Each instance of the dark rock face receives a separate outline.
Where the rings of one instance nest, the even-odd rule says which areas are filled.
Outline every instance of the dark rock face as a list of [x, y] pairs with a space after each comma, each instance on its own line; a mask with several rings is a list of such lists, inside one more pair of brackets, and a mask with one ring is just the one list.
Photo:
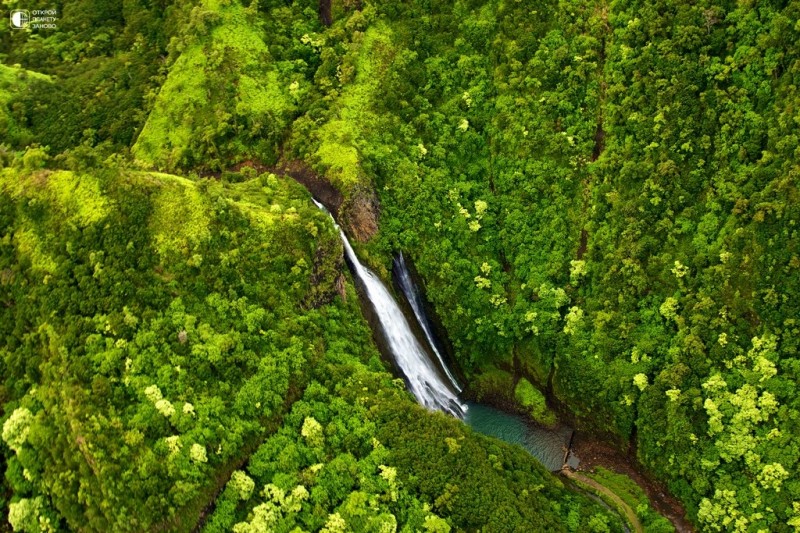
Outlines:
[[307, 165], [300, 161], [287, 161], [270, 170], [277, 174], [289, 176], [308, 189], [311, 194], [332, 214], [339, 224], [343, 226], [348, 234], [359, 242], [367, 242], [378, 232], [379, 202], [376, 193], [367, 185], [359, 185], [352, 189], [346, 199], [341, 192], [322, 176], [318, 175]]
[[287, 175], [308, 189], [311, 194], [338, 220], [340, 208], [343, 202], [343, 196], [335, 187], [322, 177], [318, 175], [307, 165], [300, 161], [289, 161], [281, 164], [272, 171], [277, 174]]
[[346, 225], [349, 234], [353, 236], [358, 242], [367, 242], [378, 232], [379, 204], [378, 199], [374, 192], [371, 188], [364, 186], [355, 189], [350, 196], [345, 202], [342, 209], [342, 222]]

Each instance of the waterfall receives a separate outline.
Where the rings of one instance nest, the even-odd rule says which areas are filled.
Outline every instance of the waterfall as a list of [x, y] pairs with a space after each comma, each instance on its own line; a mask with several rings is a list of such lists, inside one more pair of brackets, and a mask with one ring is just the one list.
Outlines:
[[462, 389], [448, 367], [434, 340], [431, 324], [424, 310], [419, 292], [413, 282], [407, 267], [402, 253], [399, 253], [394, 260], [395, 269], [400, 287], [411, 307], [418, 322], [424, 333], [429, 345], [440, 364], [452, 386], [457, 391], [461, 393]]
[[[342, 240], [348, 260], [354, 275], [363, 285], [366, 296], [374, 309], [379, 323], [394, 361], [404, 376], [411, 392], [422, 405], [430, 409], [443, 411], [463, 420], [467, 407], [459, 401], [457, 394], [440, 376], [434, 363], [412, 331], [406, 318], [399, 306], [387, 288], [376, 275], [360, 263], [343, 231], [334, 222]], [[316, 205], [327, 212], [321, 204], [314, 199]]]

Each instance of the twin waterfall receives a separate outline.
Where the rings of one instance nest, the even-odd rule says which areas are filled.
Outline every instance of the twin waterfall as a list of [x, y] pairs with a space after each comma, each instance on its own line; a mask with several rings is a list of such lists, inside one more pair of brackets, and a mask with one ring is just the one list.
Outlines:
[[[366, 296], [373, 308], [389, 350], [398, 368], [405, 378], [410, 390], [420, 404], [430, 409], [446, 412], [460, 419], [465, 417], [467, 407], [460, 402], [457, 395], [460, 389], [455, 379], [447, 368], [441, 355], [433, 342], [433, 336], [422, 309], [421, 301], [415, 291], [403, 261], [400, 277], [401, 285], [408, 284], [408, 292], [403, 285], [404, 291], [424, 332], [431, 351], [437, 358], [441, 368], [437, 367], [413, 332], [403, 312], [388, 289], [376, 275], [360, 263], [344, 233], [337, 225], [344, 247], [346, 255], [354, 275], [363, 286]], [[314, 199], [315, 204], [321, 209], [328, 211]]]
[[[458, 397], [462, 388], [448, 367], [435, 339], [432, 326], [424, 309], [422, 296], [412, 278], [401, 253], [395, 257], [393, 267], [395, 280], [413, 312], [414, 317], [411, 324], [388, 289], [376, 275], [360, 263], [344, 233], [334, 221], [344, 246], [347, 260], [361, 292], [374, 312], [372, 325], [384, 353], [390, 357], [419, 403], [430, 409], [445, 412], [462, 420], [477, 431], [523, 447], [551, 471], [559, 471], [566, 461], [573, 468], [577, 467], [578, 458], [569, 451], [572, 433], [572, 428], [560, 424], [550, 429], [530, 424], [521, 416], [504, 412], [492, 407], [478, 403], [463, 404]], [[418, 324], [417, 335], [412, 329], [414, 318]], [[328, 212], [320, 203], [313, 201], [323, 211]]]
[[416, 286], [412, 280], [402, 254], [400, 252], [393, 262], [399, 285], [402, 291], [412, 308], [414, 314], [423, 331], [429, 346], [436, 357], [441, 367], [445, 373], [451, 385], [459, 393], [463, 390], [455, 378], [450, 371], [436, 344], [429, 319], [424, 310], [422, 299]]

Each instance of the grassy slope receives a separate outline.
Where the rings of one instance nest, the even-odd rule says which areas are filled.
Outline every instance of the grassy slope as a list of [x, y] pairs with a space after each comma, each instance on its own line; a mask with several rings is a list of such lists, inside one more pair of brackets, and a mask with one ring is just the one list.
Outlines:
[[218, 169], [249, 158], [269, 162], [275, 160], [277, 145], [295, 110], [295, 102], [291, 92], [292, 77], [280, 73], [276, 60], [270, 53], [263, 26], [254, 12], [249, 11], [236, 1], [222, 3], [208, 0], [195, 9], [196, 21], [185, 29], [183, 49], [171, 67], [143, 129], [131, 150], [138, 164], [145, 168], [175, 169], [196, 167]]
[[616, 508], [621, 514], [625, 516], [629, 526], [637, 533], [641, 533], [645, 531], [641, 523], [633, 509], [619, 496], [612, 490], [600, 483], [579, 473], [566, 469], [563, 474], [580, 485], [596, 493], [608, 503]]
[[667, 519], [659, 515], [652, 507], [643, 489], [627, 476], [623, 474], [619, 474], [601, 467], [596, 467], [592, 473], [585, 473], [587, 477], [602, 485], [623, 500], [625, 504], [635, 512], [646, 530], [659, 531], [673, 531], [674, 529]]
[[[306, 295], [312, 294], [310, 279], [324, 256], [336, 262], [336, 252], [316, 253], [321, 245], [341, 249], [333, 231], [322, 231], [326, 219], [307, 203], [303, 192], [284, 182], [256, 187], [271, 203], [255, 196], [246, 206], [225, 198], [225, 191], [202, 192], [196, 183], [176, 176], [112, 171], [78, 173], [67, 171], [27, 173], [6, 168], [2, 173], [3, 215], [3, 311], [6, 414], [21, 406], [38, 415], [25, 446], [11, 461], [33, 473], [30, 480], [12, 479], [17, 496], [42, 495], [69, 524], [96, 529], [145, 529], [170, 518], [184, 505], [203, 495], [215, 473], [241, 461], [245, 443], [263, 434], [265, 424], [283, 410], [284, 399], [307, 381], [296, 366], [317, 356], [312, 344], [298, 345], [309, 325], [298, 330], [298, 321], [321, 320], [317, 313], [302, 306]], [[208, 462], [196, 462], [186, 455], [196, 443], [208, 452]], [[169, 453], [166, 437], [178, 436], [181, 456]], [[155, 384], [168, 403], [161, 405], [146, 390]], [[314, 278], [331, 292], [334, 279]], [[40, 331], [36, 336], [22, 336], [21, 331]]]
[[31, 134], [24, 126], [19, 124], [12, 114], [12, 110], [8, 107], [14, 97], [25, 91], [27, 84], [32, 81], [40, 81], [45, 82], [50, 81], [50, 77], [42, 74], [23, 69], [0, 64], [0, 138], [10, 145], [24, 145], [30, 142], [33, 138]]

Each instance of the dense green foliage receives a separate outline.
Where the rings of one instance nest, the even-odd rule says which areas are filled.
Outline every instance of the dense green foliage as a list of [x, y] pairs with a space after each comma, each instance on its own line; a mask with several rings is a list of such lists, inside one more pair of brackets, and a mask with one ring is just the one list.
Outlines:
[[[8, 507], [8, 521], [18, 531], [77, 529], [101, 531], [189, 530], [229, 476], [206, 528], [225, 532], [237, 522], [236, 531], [257, 531], [264, 520], [278, 529], [378, 530], [392, 524], [437, 531], [486, 525], [489, 529], [526, 531], [541, 521], [565, 530], [605, 529], [617, 523], [593, 503], [572, 494], [521, 450], [489, 443], [456, 421], [424, 410], [383, 370], [350, 284], [344, 301], [335, 288], [342, 269], [342, 250], [336, 231], [299, 185], [269, 174], [232, 184], [130, 170], [110, 164], [93, 170], [49, 170], [43, 150], [31, 149], [0, 173], [0, 289], [0, 362], [4, 419], [2, 427], [7, 483], [14, 496]], [[455, 459], [463, 468], [463, 479], [452, 476], [454, 465], [442, 461], [449, 441], [466, 450]], [[403, 417], [427, 428], [395, 428], [395, 418]], [[474, 507], [503, 507], [502, 514], [473, 514]], [[419, 486], [416, 478], [439, 471], [437, 482]], [[250, 479], [238, 469], [249, 458]]]
[[594, 505], [566, 490], [520, 449], [471, 433], [463, 424], [442, 414], [431, 415], [421, 407], [410, 405], [399, 380], [391, 381], [387, 374], [368, 371], [359, 365], [336, 363], [325, 368], [328, 386], [315, 382], [308, 387], [302, 400], [295, 403], [281, 430], [266, 440], [250, 459], [245, 476], [264, 490], [242, 492], [240, 480], [233, 478], [218, 501], [215, 513], [206, 524], [205, 532], [256, 531], [266, 523], [276, 531], [291, 531], [296, 525], [307, 531], [426, 531], [472, 530], [499, 531], [599, 531], [620, 527]]
[[[18, 95], [12, 104], [17, 122], [33, 131], [33, 141], [50, 148], [54, 154], [81, 144], [109, 144], [107, 152], [128, 150], [147, 116], [146, 105], [154, 96], [163, 80], [167, 45], [183, 24], [188, 2], [151, 2], [136, 0], [121, 2], [98, 2], [94, 0], [56, 0], [45, 6], [33, 6], [21, 0], [10, 0], [3, 3], [9, 9], [19, 8], [28, 10], [45, 7], [58, 10], [57, 30], [42, 30], [22, 31], [11, 29], [8, 24], [0, 24], [0, 60], [8, 65], [19, 64], [26, 68], [57, 77], [56, 83], [31, 83], [28, 90]], [[0, 143], [11, 144], [13, 148], [22, 148], [26, 144], [18, 140], [0, 137]]]
[[38, 73], [16, 68], [0, 65], [0, 139], [4, 139], [11, 144], [20, 145], [26, 145], [32, 141], [32, 137], [29, 131], [19, 124], [19, 117], [14, 117], [20, 106], [13, 106], [12, 102], [24, 91], [29, 83], [46, 82], [48, 77]]
[[[153, 109], [133, 148], [134, 155], [140, 165], [169, 169], [182, 168], [218, 169], [249, 157], [273, 164], [288, 125], [296, 112], [297, 103], [308, 91], [307, 77], [313, 74], [317, 57], [313, 52], [316, 41], [307, 35], [317, 26], [315, 18], [300, 7], [275, 7], [268, 19], [260, 18], [256, 3], [246, 9], [237, 2], [208, 0], [192, 9], [189, 22], [178, 39], [171, 44], [174, 61], [155, 101]], [[305, 38], [299, 40], [295, 34], [302, 31]]]
[[[364, 177], [380, 194], [382, 212], [379, 250], [403, 249], [414, 260], [467, 373], [517, 371], [550, 392], [585, 424], [624, 442], [637, 437], [639, 458], [687, 504], [691, 518], [707, 529], [787, 529], [800, 520], [798, 416], [796, 320], [798, 295], [797, 91], [800, 61], [797, 1], [778, 5], [657, 2], [484, 2], [374, 3], [342, 24], [374, 20], [363, 33], [348, 33], [351, 48], [340, 61], [357, 69], [328, 112], [332, 120], [344, 121]], [[293, 147], [327, 172], [326, 162], [314, 159], [327, 141], [312, 134], [294, 137]], [[379, 100], [371, 96], [375, 81], [358, 79], [363, 50], [381, 76]], [[347, 118], [354, 96], [359, 98], [359, 120]], [[379, 52], [369, 35], [377, 30], [383, 38]], [[294, 128], [312, 132], [310, 123], [300, 118]], [[476, 377], [476, 393], [492, 381]]]
[[[247, 530], [268, 515], [285, 529], [335, 527], [339, 520], [376, 530], [393, 519], [399, 528], [476, 527], [501, 519], [601, 528], [604, 519], [507, 448], [482, 455], [491, 445], [450, 421], [421, 413], [381, 375], [351, 285], [342, 290], [337, 236], [300, 190], [275, 177], [222, 173], [227, 182], [198, 180], [189, 173], [227, 170], [243, 162], [303, 161], [350, 198], [369, 192], [380, 200], [379, 234], [362, 250], [382, 273], [396, 249], [414, 261], [475, 396], [515, 403], [549, 423], [546, 396], [581, 425], [636, 448], [641, 464], [682, 500], [692, 521], [706, 530], [787, 531], [800, 526], [798, 305], [800, 301], [799, 172], [800, 3], [648, 0], [490, 0], [336, 1], [332, 26], [321, 25], [314, 0], [53, 2], [61, 13], [57, 32], [0, 31], [0, 161], [4, 165], [0, 203], [0, 364], [4, 453], [14, 523], [35, 531], [34, 515], [64, 526], [186, 529], [235, 469], [206, 528]], [[359, 433], [342, 429], [353, 417], [362, 420]], [[467, 456], [444, 472], [450, 454]], [[355, 216], [364, 205], [353, 201], [344, 210]], [[357, 379], [370, 384], [360, 401]], [[556, 510], [540, 496], [565, 502]], [[314, 436], [302, 435], [308, 419]]]
[[[318, 287], [311, 287], [310, 276], [323, 272], [336, 277], [336, 268], [326, 268], [326, 262], [337, 261], [338, 240], [322, 214], [309, 205], [302, 191], [265, 177], [252, 195], [241, 186], [227, 193], [216, 183], [195, 183], [179, 177], [108, 169], [88, 173], [73, 171], [23, 171], [9, 167], [2, 174], [3, 246], [2, 345], [5, 410], [8, 415], [2, 438], [15, 453], [9, 457], [9, 484], [19, 496], [45, 497], [54, 512], [68, 524], [100, 530], [142, 530], [179, 520], [176, 510], [208, 497], [215, 475], [242, 458], [249, 444], [259, 437], [308, 379], [300, 369], [323, 355], [325, 349], [314, 342], [327, 323], [326, 312], [307, 308]], [[322, 285], [331, 288], [333, 279], [321, 279]]]
[[515, 399], [519, 405], [523, 407], [528, 415], [535, 421], [546, 426], [553, 425], [556, 421], [556, 415], [546, 406], [546, 399], [543, 394], [526, 379], [521, 377], [514, 390]]
[[671, 524], [663, 517], [658, 514], [650, 505], [646, 495], [642, 489], [628, 477], [622, 474], [618, 474], [598, 466], [593, 473], [587, 475], [611, 490], [625, 502], [629, 507], [635, 511], [646, 531], [659, 532], [667, 532], [674, 531]]

